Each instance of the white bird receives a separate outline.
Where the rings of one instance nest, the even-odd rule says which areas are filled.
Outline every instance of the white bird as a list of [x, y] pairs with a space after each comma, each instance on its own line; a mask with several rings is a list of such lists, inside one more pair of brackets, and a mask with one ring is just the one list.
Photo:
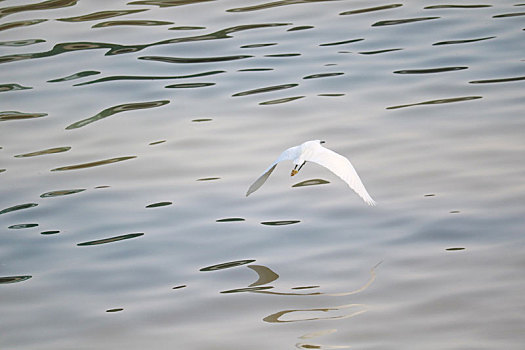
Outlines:
[[316, 163], [323, 166], [332, 172], [346, 182], [350, 188], [354, 190], [366, 203], [372, 206], [377, 204], [368, 193], [356, 171], [350, 162], [347, 158], [331, 150], [326, 148], [321, 145], [325, 141], [315, 140], [302, 143], [301, 145], [289, 148], [283, 152], [281, 154], [248, 189], [246, 197], [261, 187], [273, 171], [279, 162], [286, 160], [292, 160], [295, 166], [291, 173], [291, 177], [298, 173], [307, 161]]

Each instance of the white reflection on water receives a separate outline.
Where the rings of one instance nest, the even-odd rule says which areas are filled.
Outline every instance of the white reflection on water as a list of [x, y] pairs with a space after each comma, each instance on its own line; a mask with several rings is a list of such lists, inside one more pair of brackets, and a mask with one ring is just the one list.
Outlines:
[[[0, 182], [0, 303], [2, 310], [0, 347], [9, 349], [220, 348], [329, 348], [522, 349], [525, 340], [522, 291], [525, 164], [523, 160], [523, 11], [512, 1], [455, 4], [328, 1], [144, 1], [100, 3], [55, 0], [0, 4]], [[261, 166], [260, 160], [308, 139], [324, 139], [340, 153], [349, 155], [380, 205], [372, 210], [357, 202], [344, 183], [323, 169], [313, 167], [292, 180], [287, 169], [276, 168], [264, 191], [245, 199], [244, 192]], [[383, 261], [374, 280], [368, 271], [379, 261]]]

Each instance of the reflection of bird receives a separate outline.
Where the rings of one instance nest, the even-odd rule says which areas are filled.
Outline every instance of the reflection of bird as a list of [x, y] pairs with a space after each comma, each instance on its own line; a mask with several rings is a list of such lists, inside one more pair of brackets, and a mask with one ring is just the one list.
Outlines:
[[369, 205], [375, 205], [375, 202], [368, 193], [351, 163], [347, 158], [337, 153], [326, 148], [321, 145], [325, 141], [316, 140], [305, 142], [298, 146], [292, 147], [282, 152], [275, 162], [267, 168], [263, 174], [251, 185], [246, 194], [247, 196], [255, 191], [263, 185], [280, 161], [287, 160], [292, 160], [295, 166], [291, 173], [291, 177], [298, 173], [307, 161], [316, 163], [325, 167], [343, 180]]

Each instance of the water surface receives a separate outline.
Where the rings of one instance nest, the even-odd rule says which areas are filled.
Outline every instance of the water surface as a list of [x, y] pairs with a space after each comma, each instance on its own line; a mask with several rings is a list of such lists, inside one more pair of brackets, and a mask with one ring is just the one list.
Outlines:
[[[313, 349], [522, 349], [525, 342], [524, 291], [525, 161], [523, 4], [510, 1], [467, 2], [293, 1], [91, 1], [59, 0], [22, 2], [7, 0], [0, 4], [0, 268], [0, 348], [21, 350], [92, 349]], [[264, 186], [247, 198], [245, 191], [284, 149], [312, 139], [326, 140], [326, 146], [350, 158], [378, 206], [369, 207], [333, 174], [314, 164], [307, 164], [296, 177], [290, 178], [291, 163], [280, 164]]]

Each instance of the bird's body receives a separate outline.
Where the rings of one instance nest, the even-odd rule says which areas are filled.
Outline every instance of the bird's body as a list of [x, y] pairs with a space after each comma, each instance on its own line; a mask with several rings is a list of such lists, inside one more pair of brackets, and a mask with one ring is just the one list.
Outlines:
[[247, 196], [252, 193], [262, 186], [280, 161], [286, 160], [290, 160], [296, 165], [290, 176], [294, 176], [302, 167], [307, 162], [313, 162], [323, 166], [345, 181], [368, 205], [375, 205], [375, 202], [368, 193], [353, 166], [347, 158], [333, 151], [322, 146], [323, 141], [317, 140], [305, 142], [301, 145], [289, 148], [283, 152], [281, 154], [250, 187], [245, 195]]

